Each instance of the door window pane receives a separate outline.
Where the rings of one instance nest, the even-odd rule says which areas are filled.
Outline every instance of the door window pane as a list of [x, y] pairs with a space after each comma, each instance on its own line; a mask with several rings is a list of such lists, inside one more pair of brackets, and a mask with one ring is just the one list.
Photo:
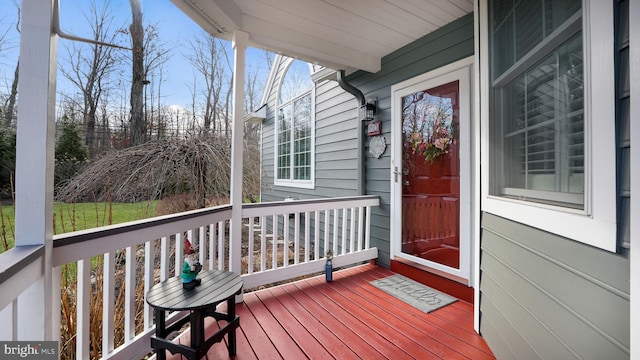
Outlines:
[[455, 81], [414, 93], [402, 97], [402, 130], [403, 134], [402, 167], [402, 253], [456, 269], [460, 269], [460, 197], [459, 116], [459, 81]]

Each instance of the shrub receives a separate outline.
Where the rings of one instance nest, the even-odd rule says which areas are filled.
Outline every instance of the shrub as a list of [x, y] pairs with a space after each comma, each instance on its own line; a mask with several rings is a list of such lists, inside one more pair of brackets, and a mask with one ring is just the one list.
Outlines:
[[54, 181], [56, 185], [68, 180], [78, 172], [86, 162], [88, 157], [88, 151], [82, 139], [80, 127], [76, 123], [71, 121], [65, 116], [62, 122], [61, 129], [61, 134], [57, 141], [55, 152], [55, 179]]
[[14, 128], [7, 128], [0, 126], [0, 198], [8, 197], [10, 196], [12, 175], [15, 171], [16, 145], [16, 133]]

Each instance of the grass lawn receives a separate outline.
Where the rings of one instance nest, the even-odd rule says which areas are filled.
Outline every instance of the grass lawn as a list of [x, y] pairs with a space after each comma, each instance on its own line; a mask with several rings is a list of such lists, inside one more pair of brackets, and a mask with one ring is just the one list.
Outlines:
[[[157, 201], [152, 202], [128, 203], [79, 203], [75, 204], [57, 203], [54, 204], [54, 217], [55, 225], [54, 234], [60, 234], [74, 231], [127, 222], [151, 217], [155, 216], [155, 209]], [[5, 251], [5, 239], [11, 249], [14, 245], [15, 216], [13, 206], [1, 205], [0, 212], [2, 218], [0, 221], [0, 253]]]

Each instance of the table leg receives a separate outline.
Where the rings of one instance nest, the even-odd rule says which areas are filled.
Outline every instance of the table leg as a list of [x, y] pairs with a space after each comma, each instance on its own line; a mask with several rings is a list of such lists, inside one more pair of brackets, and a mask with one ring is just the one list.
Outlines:
[[[160, 309], [155, 309], [156, 325], [156, 329], [155, 333], [157, 338], [161, 338], [162, 339], [166, 338], [165, 329], [166, 331], [165, 311]], [[156, 351], [157, 359], [160, 360], [166, 360], [166, 349], [160, 349]]]
[[[230, 356], [234, 356], [236, 353], [236, 328], [232, 327], [228, 334], [228, 351]], [[227, 299], [227, 320], [230, 324], [236, 317], [235, 308], [235, 295]]]
[[191, 339], [191, 348], [197, 349], [204, 341], [204, 317], [205, 317], [203, 308], [198, 310], [192, 310], [190, 315], [191, 321], [190, 319], [191, 333], [190, 335]]

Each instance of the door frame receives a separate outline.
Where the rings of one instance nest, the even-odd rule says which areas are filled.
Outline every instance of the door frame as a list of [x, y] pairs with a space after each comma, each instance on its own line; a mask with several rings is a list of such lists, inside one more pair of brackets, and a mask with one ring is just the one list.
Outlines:
[[[472, 102], [474, 65], [474, 57], [468, 57], [391, 86], [391, 160], [390, 164], [391, 190], [390, 258], [421, 268], [433, 273], [470, 286], [474, 283], [474, 255], [478, 252], [474, 245], [478, 243], [476, 238], [480, 233], [474, 229], [478, 226], [477, 219], [479, 178], [476, 171], [477, 162], [471, 151], [476, 153], [479, 148], [477, 132], [480, 128], [474, 125], [474, 102]], [[407, 254], [401, 252], [402, 226], [402, 177], [400, 173], [402, 169], [402, 117], [400, 112], [402, 97], [415, 92], [445, 84], [457, 80], [459, 81], [459, 115], [460, 187], [460, 268], [456, 269]]]

